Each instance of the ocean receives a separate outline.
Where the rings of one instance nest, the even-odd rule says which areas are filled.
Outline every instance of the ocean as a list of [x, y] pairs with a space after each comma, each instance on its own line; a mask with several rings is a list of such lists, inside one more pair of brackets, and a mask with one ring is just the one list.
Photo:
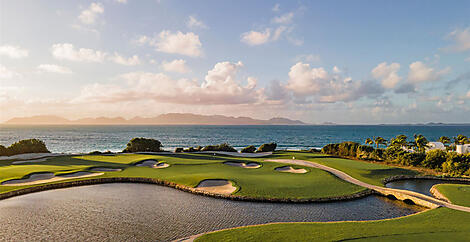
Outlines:
[[321, 148], [326, 144], [345, 141], [352, 141], [363, 143], [367, 137], [381, 136], [387, 140], [400, 134], [404, 134], [411, 138], [414, 134], [422, 134], [430, 141], [437, 141], [441, 135], [451, 137], [462, 134], [470, 137], [470, 125], [438, 125], [434, 126], [426, 125], [317, 125], [295, 126], [280, 125], [260, 126], [196, 126], [192, 125], [182, 126], [26, 126], [0, 125], [0, 144], [7, 146], [14, 142], [22, 139], [35, 138], [43, 140], [51, 152], [78, 153], [96, 151], [120, 151], [124, 149], [128, 141], [134, 137], [144, 137], [157, 139], [161, 141], [165, 150], [171, 151], [178, 147], [203, 146], [211, 144], [218, 144], [226, 142], [239, 149], [248, 145], [258, 145], [270, 142], [276, 142], [279, 149], [297, 149]]

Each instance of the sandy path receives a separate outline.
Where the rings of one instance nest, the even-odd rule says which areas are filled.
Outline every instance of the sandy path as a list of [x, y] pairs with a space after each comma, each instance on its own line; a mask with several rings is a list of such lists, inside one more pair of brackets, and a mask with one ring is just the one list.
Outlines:
[[240, 167], [245, 168], [253, 169], [261, 167], [261, 164], [254, 162], [247, 162], [249, 163], [241, 162], [232, 162], [228, 161], [223, 163], [224, 164], [232, 166]]
[[236, 191], [236, 187], [232, 185], [231, 181], [220, 179], [214, 179], [210, 180], [203, 180], [196, 188], [196, 190], [201, 191], [218, 194], [225, 194], [227, 195], [232, 193]]
[[15, 164], [31, 163], [41, 162], [45, 161], [49, 159], [49, 157], [45, 157], [45, 158], [36, 159], [28, 160], [21, 160], [12, 162], [12, 164], [13, 164], [17, 165]]
[[386, 192], [393, 192], [400, 193], [427, 201], [436, 205], [467, 212], [470, 212], [470, 207], [467, 207], [453, 204], [419, 193], [413, 191], [381, 187], [363, 182], [359, 180], [354, 178], [343, 172], [330, 167], [326, 166], [310, 161], [301, 160], [279, 159], [266, 160], [266, 161], [283, 163], [290, 164], [300, 165], [310, 167], [321, 169], [329, 172], [341, 179], [357, 185], [377, 191], [381, 193]]
[[33, 185], [46, 183], [65, 180], [77, 178], [82, 178], [102, 175], [105, 173], [96, 173], [86, 172], [80, 171], [82, 172], [78, 172], [56, 176], [55, 177], [54, 173], [45, 173], [33, 174], [31, 175], [27, 178], [23, 179], [19, 179], [9, 180], [2, 183], [1, 185], [8, 186], [18, 186]]
[[296, 169], [290, 166], [282, 166], [284, 167], [279, 167], [275, 168], [276, 171], [292, 173], [297, 173], [301, 174], [302, 173], [306, 173], [307, 171], [307, 170], [302, 168]]
[[114, 168], [98, 167], [94, 167], [96, 168], [91, 168], [90, 171], [103, 172], [111, 172], [122, 171], [122, 169], [118, 168]]

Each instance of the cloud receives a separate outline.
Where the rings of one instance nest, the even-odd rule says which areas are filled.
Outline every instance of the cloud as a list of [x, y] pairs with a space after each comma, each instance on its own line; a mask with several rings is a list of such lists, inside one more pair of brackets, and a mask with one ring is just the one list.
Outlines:
[[265, 91], [266, 99], [269, 101], [281, 101], [285, 100], [289, 98], [289, 93], [284, 84], [277, 80], [271, 80], [266, 88], [266, 93]]
[[162, 73], [138, 72], [133, 72], [122, 75], [121, 78], [126, 81], [126, 85], [122, 86], [111, 84], [107, 85], [99, 84], [88, 85], [83, 88], [80, 96], [73, 101], [76, 102], [101, 102], [105, 103], [126, 102], [132, 102], [142, 100], [152, 100], [164, 103], [168, 103], [192, 105], [214, 105], [245, 104], [258, 102], [260, 95], [260, 90], [256, 89], [257, 80], [252, 77], [247, 77], [245, 85], [235, 79], [236, 74], [243, 65], [241, 62], [236, 63], [226, 62], [220, 62], [215, 65], [213, 69], [209, 70], [203, 82], [200, 83], [195, 80], [181, 79], [176, 80]]
[[470, 27], [469, 27], [465, 29], [457, 29], [450, 33], [447, 37], [454, 41], [454, 43], [448, 47], [444, 48], [444, 50], [456, 52], [461, 52], [465, 51], [470, 50]]
[[409, 67], [411, 69], [410, 70], [408, 74], [408, 80], [412, 83], [419, 83], [430, 82], [438, 80], [444, 75], [450, 72], [450, 68], [449, 67], [438, 71], [433, 68], [429, 67], [425, 64], [423, 62], [418, 61], [411, 63]]
[[103, 62], [107, 54], [103, 52], [91, 49], [82, 48], [76, 49], [72, 44], [68, 43], [59, 43], [53, 45], [51, 49], [52, 54], [54, 58], [61, 60], [65, 60], [81, 62]]
[[138, 56], [137, 55], [133, 55], [133, 56], [126, 59], [126, 58], [122, 56], [115, 52], [114, 54], [115, 55], [108, 58], [115, 63], [128, 66], [134, 66], [140, 64], [141, 62]]
[[299, 55], [294, 58], [295, 62], [304, 62], [317, 63], [321, 62], [321, 58], [320, 55], [312, 54], [308, 54], [304, 55]]
[[296, 98], [303, 99], [313, 98], [317, 102], [323, 102], [332, 103], [341, 101], [346, 102], [353, 101], [363, 97], [377, 96], [382, 94], [384, 91], [376, 82], [370, 81], [366, 82], [358, 81], [354, 81], [349, 77], [344, 77], [338, 74], [330, 74], [323, 68], [311, 68], [309, 64], [299, 62], [291, 67], [289, 74], [289, 79], [286, 88], [292, 92]]
[[277, 3], [273, 6], [272, 11], [275, 12], [279, 12], [280, 10], [280, 5], [281, 4]]
[[208, 26], [203, 23], [203, 22], [199, 20], [194, 16], [189, 16], [187, 23], [187, 26], [190, 28], [195, 28], [208, 29]]
[[22, 76], [18, 73], [9, 69], [4, 66], [0, 64], [0, 79], [11, 79], [19, 77], [21, 77]]
[[459, 75], [459, 76], [454, 79], [451, 80], [447, 82], [446, 87], [447, 91], [448, 90], [452, 88], [458, 88], [460, 87], [459, 83], [466, 81], [468, 82], [466, 83], [470, 83], [470, 71], [465, 73]]
[[189, 68], [186, 65], [186, 61], [182, 59], [176, 59], [170, 62], [163, 61], [162, 63], [162, 67], [165, 71], [170, 72], [185, 73], [189, 72]]
[[115, 0], [116, 2], [124, 4], [127, 4], [128, 0]]
[[382, 86], [388, 89], [393, 89], [400, 82], [402, 78], [397, 74], [400, 68], [400, 64], [396, 63], [392, 63], [388, 65], [387, 62], [385, 62], [378, 64], [371, 72], [372, 76], [376, 79], [381, 81]]
[[68, 68], [63, 66], [62, 66], [51, 64], [41, 64], [37, 66], [37, 69], [41, 72], [46, 72], [64, 74], [69, 74], [73, 72]]
[[396, 89], [394, 91], [395, 93], [400, 94], [411, 93], [415, 93], [416, 91], [416, 86], [410, 83], [405, 83], [401, 85]]
[[104, 8], [102, 4], [100, 3], [94, 3], [94, 2], [90, 4], [89, 8], [86, 9], [82, 11], [78, 17], [78, 18], [82, 23], [87, 24], [94, 24], [96, 21], [99, 15], [104, 13]]
[[173, 54], [177, 54], [184, 55], [192, 57], [199, 57], [203, 55], [202, 49], [202, 45], [199, 39], [199, 36], [193, 33], [194, 32], [183, 33], [180, 31], [173, 33], [169, 31], [165, 30], [161, 32], [157, 36], [153, 38], [146, 36], [140, 36], [136, 41], [137, 43], [142, 44], [147, 44], [156, 47], [156, 50], [161, 52]]
[[28, 50], [25, 49], [18, 46], [7, 45], [3, 45], [1, 46], [0, 47], [0, 55], [4, 55], [9, 57], [12, 58], [17, 59], [27, 57], [29, 54]]
[[271, 34], [271, 29], [267, 28], [263, 31], [253, 31], [246, 32], [241, 35], [241, 40], [242, 42], [252, 46], [256, 45], [260, 45], [266, 43], [267, 43], [270, 38]]
[[290, 13], [287, 13], [277, 17], [275, 17], [271, 20], [273, 23], [280, 24], [289, 24], [291, 23], [294, 16], [294, 13], [292, 12], [288, 12]]

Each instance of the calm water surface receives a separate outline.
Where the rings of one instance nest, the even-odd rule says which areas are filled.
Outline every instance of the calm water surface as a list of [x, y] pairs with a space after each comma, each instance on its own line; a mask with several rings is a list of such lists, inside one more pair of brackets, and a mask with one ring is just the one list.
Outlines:
[[441, 180], [435, 179], [408, 179], [404, 180], [399, 180], [390, 182], [385, 185], [386, 187], [398, 189], [409, 190], [431, 196], [430, 190], [434, 185], [439, 184], [470, 184], [470, 182], [452, 181]]
[[388, 140], [396, 135], [404, 134], [411, 138], [414, 134], [422, 134], [432, 141], [436, 141], [441, 136], [455, 136], [459, 134], [470, 136], [470, 126], [435, 126], [413, 125], [345, 125], [325, 126], [319, 125], [297, 126], [276, 125], [270, 126], [146, 126], [20, 126], [0, 125], [0, 144], [8, 145], [21, 139], [38, 138], [45, 141], [48, 148], [53, 152], [88, 152], [96, 150], [104, 151], [108, 150], [115, 151], [122, 151], [129, 140], [134, 137], [145, 137], [159, 139], [167, 150], [172, 150], [176, 147], [202, 146], [227, 142], [239, 149], [248, 145], [258, 145], [269, 142], [277, 142], [279, 149], [306, 149], [314, 147], [322, 147], [327, 144], [345, 141], [352, 141], [363, 143], [365, 139], [374, 136], [381, 136]]
[[25, 195], [0, 201], [0, 240], [17, 241], [58, 240], [62, 241], [67, 240], [81, 241], [88, 240], [115, 240], [165, 241], [213, 230], [239, 226], [272, 222], [371, 220], [398, 217], [414, 213], [423, 209], [417, 207], [379, 197], [371, 196], [359, 200], [328, 203], [295, 204], [241, 202], [200, 196], [161, 186], [142, 184], [104, 184], [53, 190]]

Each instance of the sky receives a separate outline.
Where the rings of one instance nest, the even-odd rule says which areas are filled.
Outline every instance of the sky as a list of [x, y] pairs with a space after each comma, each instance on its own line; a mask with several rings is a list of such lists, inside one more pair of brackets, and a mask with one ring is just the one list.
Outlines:
[[314, 123], [332, 122], [346, 124], [411, 123], [432, 122], [461, 123], [470, 121], [470, 1], [220, 1], [138, 0], [62, 1], [58, 0], [42, 1], [2, 1], [0, 3], [0, 122], [16, 117], [39, 115], [56, 115], [71, 119], [86, 117], [150, 117], [173, 112], [212, 115], [245, 116], [263, 119], [283, 117]]

